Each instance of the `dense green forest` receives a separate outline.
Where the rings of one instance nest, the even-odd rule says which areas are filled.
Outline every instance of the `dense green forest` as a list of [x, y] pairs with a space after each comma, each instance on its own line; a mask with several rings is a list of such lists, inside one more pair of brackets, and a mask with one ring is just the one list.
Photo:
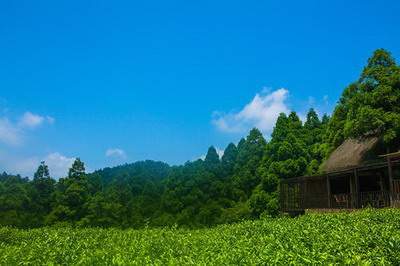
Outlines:
[[399, 142], [400, 130], [400, 68], [387, 51], [380, 49], [375, 51], [362, 72], [359, 79], [345, 89], [331, 117], [324, 115], [321, 119], [313, 109], [309, 110], [306, 121], [302, 122], [295, 112], [280, 115], [268, 142], [256, 127], [236, 145], [232, 143], [227, 146], [222, 157], [219, 157], [214, 147], [210, 147], [204, 160], [188, 162], [180, 166], [170, 166], [162, 162], [146, 161], [99, 170], [89, 174], [85, 173], [84, 163], [79, 159], [74, 162], [67, 176], [56, 181], [52, 177], [44, 161], [39, 165], [33, 179], [5, 173], [0, 175], [0, 225], [11, 225], [19, 227], [37, 227], [47, 225], [99, 226], [103, 227], [116, 226], [122, 227], [169, 226], [177, 225], [191, 227], [211, 226], [217, 224], [234, 222], [245, 219], [255, 219], [261, 216], [275, 216], [279, 214], [279, 179], [319, 173], [321, 164], [333, 150], [347, 138], [374, 135], [381, 137], [387, 147]]

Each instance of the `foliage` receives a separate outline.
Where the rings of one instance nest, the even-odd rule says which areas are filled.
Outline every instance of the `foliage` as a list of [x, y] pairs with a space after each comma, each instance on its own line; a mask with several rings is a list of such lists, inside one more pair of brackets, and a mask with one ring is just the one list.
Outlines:
[[346, 138], [353, 137], [357, 138], [362, 136], [371, 135], [381, 136], [388, 147], [400, 137], [400, 68], [395, 62], [390, 53], [383, 49], [377, 49], [368, 61], [368, 63], [361, 74], [360, 79], [347, 87], [344, 91], [330, 121], [328, 139], [332, 149], [341, 144]]
[[400, 265], [400, 259], [400, 210], [388, 209], [384, 210], [367, 210], [350, 213], [322, 214], [308, 214], [296, 219], [290, 218], [264, 219], [256, 221], [247, 221], [230, 225], [223, 225], [212, 228], [191, 230], [172, 228], [131, 230], [90, 228], [45, 228], [26, 230], [13, 229], [8, 227], [0, 228], [0, 263], [6, 265], [28, 264], [37, 265], [75, 265], [79, 264], [88, 265], [245, 265], [312, 265], [316, 264], [331, 265]]
[[257, 129], [253, 128], [246, 139], [241, 141], [238, 146], [238, 152], [236, 162], [234, 169], [235, 173], [233, 177], [236, 193], [240, 192], [242, 196], [242, 200], [246, 199], [250, 196], [252, 191], [257, 185], [260, 181], [260, 176], [256, 173], [258, 166], [259, 166], [264, 154], [266, 142], [261, 132]]

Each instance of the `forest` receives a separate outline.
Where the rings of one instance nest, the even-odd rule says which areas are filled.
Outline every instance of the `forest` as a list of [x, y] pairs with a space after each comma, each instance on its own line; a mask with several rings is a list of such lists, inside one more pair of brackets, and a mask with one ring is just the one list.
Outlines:
[[41, 162], [32, 178], [6, 173], [0, 174], [0, 226], [13, 226], [21, 228], [30, 228], [46, 226], [111, 227], [132, 228], [174, 226], [193, 228], [203, 227], [254, 219], [279, 216], [279, 181], [283, 179], [305, 175], [313, 175], [319, 173], [321, 165], [328, 155], [346, 139], [372, 135], [380, 137], [387, 148], [398, 145], [400, 141], [400, 67], [388, 51], [378, 48], [368, 60], [358, 79], [345, 88], [331, 116], [324, 115], [320, 118], [315, 110], [310, 109], [304, 122], [294, 111], [288, 114], [280, 114], [271, 135], [266, 138], [258, 129], [254, 128], [236, 144], [232, 143], [227, 146], [221, 159], [214, 147], [210, 147], [204, 160], [191, 161], [179, 166], [170, 166], [166, 163], [153, 161], [142, 161], [99, 170], [86, 174], [84, 162], [77, 158], [70, 169], [67, 176], [58, 180], [53, 179], [45, 162]]

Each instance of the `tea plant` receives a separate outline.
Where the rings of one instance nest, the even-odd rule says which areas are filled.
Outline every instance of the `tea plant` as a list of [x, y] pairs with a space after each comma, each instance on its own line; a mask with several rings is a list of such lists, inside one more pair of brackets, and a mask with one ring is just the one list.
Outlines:
[[400, 265], [400, 210], [392, 209], [383, 210], [365, 210], [351, 213], [309, 214], [296, 218], [281, 218], [250, 221], [229, 225], [223, 225], [212, 228], [194, 230], [171, 228], [132, 230], [91, 228], [45, 228], [26, 230], [7, 228], [0, 228], [0, 264], [5, 265], [77, 265], [195, 265], [218, 265], [323, 264]]

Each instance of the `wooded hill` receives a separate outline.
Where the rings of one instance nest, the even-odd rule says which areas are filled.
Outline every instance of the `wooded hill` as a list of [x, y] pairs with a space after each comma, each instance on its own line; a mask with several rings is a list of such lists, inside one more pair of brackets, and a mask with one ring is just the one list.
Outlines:
[[309, 110], [305, 123], [301, 121], [296, 113], [281, 114], [277, 120], [269, 141], [255, 128], [236, 145], [232, 143], [227, 146], [223, 156], [219, 157], [214, 147], [210, 147], [204, 160], [189, 162], [181, 166], [170, 166], [162, 162], [146, 161], [99, 170], [87, 175], [83, 163], [79, 158], [75, 161], [66, 177], [56, 181], [52, 178], [44, 161], [31, 179], [4, 173], [0, 176], [0, 225], [10, 225], [20, 227], [35, 227], [47, 225], [102, 226], [134, 227], [175, 225], [195, 227], [234, 222], [244, 219], [254, 219], [263, 216], [275, 216], [279, 214], [278, 188], [279, 180], [287, 178], [318, 173], [321, 164], [331, 152], [347, 138], [356, 138], [367, 135], [375, 135], [381, 137], [386, 147], [399, 146], [400, 132], [400, 68], [387, 51], [380, 49], [375, 51], [362, 72], [359, 79], [345, 89], [331, 117], [324, 115], [321, 119], [313, 109]]

